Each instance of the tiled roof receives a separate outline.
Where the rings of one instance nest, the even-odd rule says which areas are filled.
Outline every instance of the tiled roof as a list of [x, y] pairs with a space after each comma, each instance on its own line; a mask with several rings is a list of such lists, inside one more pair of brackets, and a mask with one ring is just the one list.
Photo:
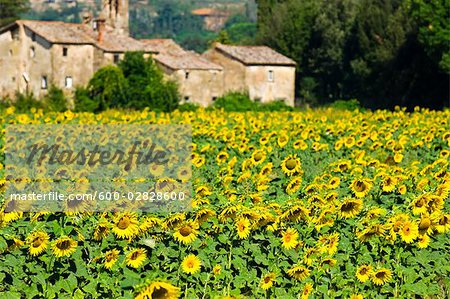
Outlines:
[[222, 67], [205, 59], [198, 54], [190, 51], [184, 51], [184, 53], [180, 53], [176, 55], [164, 54], [159, 54], [154, 57], [155, 60], [164, 65], [172, 69], [205, 70], [222, 70]]
[[191, 12], [193, 15], [206, 16], [215, 15], [220, 14], [220, 12], [212, 8], [199, 8], [201, 9], [196, 9], [191, 11]]
[[283, 55], [268, 47], [264, 46], [238, 46], [224, 45], [217, 42], [214, 47], [219, 51], [226, 54], [235, 59], [247, 65], [288, 65], [295, 66], [295, 61]]
[[171, 39], [143, 39], [139, 41], [143, 43], [147, 46], [147, 47], [155, 52], [168, 54], [169, 53], [174, 54], [186, 51], [173, 40]]
[[155, 52], [139, 41], [126, 35], [120, 35], [107, 28], [104, 29], [103, 36], [100, 42], [98, 39], [98, 32], [91, 27], [87, 25], [75, 23], [67, 23], [56, 21], [42, 21], [20, 20], [15, 23], [21, 24], [45, 39], [52, 43], [61, 44], [91, 44], [107, 52], [119, 52], [134, 51]]
[[47, 40], [52, 43], [84, 44], [90, 44], [94, 41], [84, 32], [80, 28], [80, 24], [68, 23], [57, 21], [40, 21], [20, 20], [16, 22], [23, 25], [32, 31], [41, 36]]
[[151, 39], [149, 40], [141, 40], [141, 42], [145, 44], [152, 49], [158, 52], [158, 54], [154, 56], [155, 60], [169, 68], [176, 70], [181, 69], [188, 69], [195, 70], [193, 69], [206, 70], [222, 70], [222, 67], [216, 64], [209, 61], [198, 54], [194, 52], [185, 50], [174, 41], [171, 39]]

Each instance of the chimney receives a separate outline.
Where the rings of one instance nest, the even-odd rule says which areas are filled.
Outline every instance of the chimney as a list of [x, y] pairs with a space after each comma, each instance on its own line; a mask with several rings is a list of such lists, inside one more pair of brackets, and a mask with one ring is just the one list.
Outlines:
[[106, 25], [106, 21], [105, 18], [99, 17], [96, 21], [96, 29], [98, 33], [97, 41], [100, 43], [103, 41], [103, 37]]

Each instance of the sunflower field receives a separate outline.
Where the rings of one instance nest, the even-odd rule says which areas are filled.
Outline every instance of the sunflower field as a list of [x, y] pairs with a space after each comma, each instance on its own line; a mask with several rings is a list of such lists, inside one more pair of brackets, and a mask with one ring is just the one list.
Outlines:
[[426, 109], [364, 112], [326, 109], [271, 113], [267, 112], [229, 113], [220, 110], [170, 113], [107, 111], [99, 114], [63, 112], [46, 114], [37, 109], [25, 114], [16, 114], [13, 107], [1, 113], [0, 168], [1, 203], [5, 201], [5, 127], [10, 124], [188, 124], [192, 126], [192, 146], [193, 192], [192, 207], [183, 212], [169, 214], [163, 213], [29, 213], [0, 211], [0, 298], [306, 298], [450, 298], [450, 165], [450, 111], [431, 111]]

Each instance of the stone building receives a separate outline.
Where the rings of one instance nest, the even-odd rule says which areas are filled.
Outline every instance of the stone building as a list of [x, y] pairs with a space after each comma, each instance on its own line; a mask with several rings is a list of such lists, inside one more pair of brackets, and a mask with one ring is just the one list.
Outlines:
[[204, 58], [200, 55], [191, 51], [187, 51], [183, 49], [171, 39], [155, 39], [151, 40], [141, 40], [153, 51], [158, 53], [153, 55], [155, 62], [168, 78], [174, 80], [178, 83], [181, 97], [181, 103], [194, 103], [205, 107], [209, 105], [218, 97], [222, 95], [223, 91], [223, 68], [219, 65], [213, 63]]
[[276, 100], [284, 100], [287, 105], [294, 106], [295, 90], [295, 62], [268, 47], [262, 46], [233, 46], [216, 43], [212, 48], [203, 54], [203, 57], [223, 67], [224, 84], [224, 92], [233, 91], [237, 91], [248, 92], [251, 99], [263, 102], [264, 103]]
[[0, 97], [8, 96], [13, 98], [15, 92], [31, 92], [39, 98], [46, 94], [51, 83], [62, 89], [68, 94], [72, 94], [76, 86], [85, 86], [97, 70], [105, 66], [119, 62], [127, 51], [142, 51], [146, 57], [151, 56], [168, 79], [175, 80], [179, 85], [182, 103], [193, 103], [208, 107], [217, 98], [230, 91], [247, 91], [252, 99], [267, 102], [278, 99], [284, 99], [288, 105], [294, 105], [295, 62], [267, 47], [247, 47], [216, 44], [208, 51], [202, 55], [183, 49], [171, 39], [137, 40], [129, 36], [128, 0], [102, 0], [102, 9], [100, 14], [95, 20], [90, 13], [83, 15], [83, 23], [79, 24], [50, 21], [41, 21], [19, 20], [0, 29]]
[[121, 14], [116, 11], [116, 6], [108, 6], [111, 1], [104, 1], [105, 5], [100, 17], [94, 21], [87, 14], [83, 24], [42, 21], [19, 20], [0, 29], [0, 67], [2, 74], [0, 81], [0, 95], [6, 95], [13, 96], [15, 91], [30, 92], [37, 96], [45, 95], [50, 84], [54, 84], [68, 92], [72, 92], [76, 86], [85, 85], [97, 70], [102, 67], [119, 61], [127, 51], [143, 51], [150, 55], [153, 51], [128, 35], [128, 14]]

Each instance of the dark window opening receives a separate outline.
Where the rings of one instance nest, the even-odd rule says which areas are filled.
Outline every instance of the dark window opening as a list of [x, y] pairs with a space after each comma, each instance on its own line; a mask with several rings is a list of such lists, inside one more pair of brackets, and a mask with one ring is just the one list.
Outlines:
[[41, 80], [41, 88], [43, 89], [47, 89], [48, 84], [47, 83], [47, 76], [43, 76]]
[[185, 75], [185, 79], [188, 79], [189, 77], [189, 72], [186, 72]]
[[213, 98], [212, 96], [212, 100], [214, 103], [217, 99], [217, 97], [215, 95]]
[[64, 47], [63, 48], [63, 55], [64, 57], [68, 56], [68, 48]]
[[184, 102], [187, 103], [190, 101], [190, 97], [189, 96], [185, 96], [184, 98]]
[[31, 35], [31, 37], [32, 41], [36, 41], [36, 34], [33, 32]]
[[118, 63], [120, 59], [120, 58], [119, 54], [114, 54], [114, 63]]

